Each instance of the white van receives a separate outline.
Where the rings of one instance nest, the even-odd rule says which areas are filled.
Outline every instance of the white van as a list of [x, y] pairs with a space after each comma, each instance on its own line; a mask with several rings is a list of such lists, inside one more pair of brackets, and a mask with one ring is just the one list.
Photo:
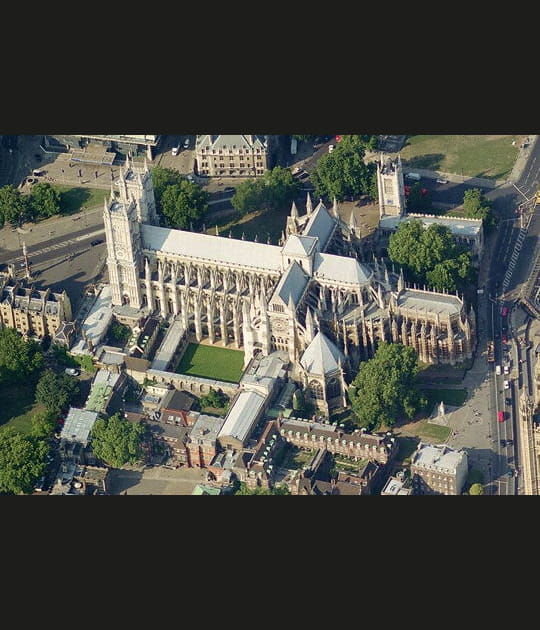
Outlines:
[[172, 155], [175, 156], [177, 156], [180, 150], [180, 145], [173, 147], [172, 151]]
[[413, 180], [418, 181], [421, 179], [421, 175], [417, 173], [409, 172], [411, 173], [406, 174], [405, 177]]
[[497, 375], [501, 375], [501, 367], [500, 365], [496, 365], [495, 372]]
[[509, 367], [508, 365], [504, 365], [503, 370], [503, 371], [505, 375], [509, 374]]

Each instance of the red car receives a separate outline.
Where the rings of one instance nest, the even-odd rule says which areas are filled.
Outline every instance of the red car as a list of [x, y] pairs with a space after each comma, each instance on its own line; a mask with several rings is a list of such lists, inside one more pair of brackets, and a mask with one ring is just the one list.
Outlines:
[[340, 142], [342, 138], [342, 136], [341, 135], [337, 135], [335, 136], [336, 142]]
[[506, 344], [508, 343], [506, 335], [503, 335], [502, 337], [502, 341], [505, 345]]
[[504, 317], [506, 317], [508, 313], [508, 308], [505, 306], [503, 306], [501, 311], [501, 315]]
[[505, 416], [503, 411], [499, 411], [498, 414], [498, 422], [504, 422]]

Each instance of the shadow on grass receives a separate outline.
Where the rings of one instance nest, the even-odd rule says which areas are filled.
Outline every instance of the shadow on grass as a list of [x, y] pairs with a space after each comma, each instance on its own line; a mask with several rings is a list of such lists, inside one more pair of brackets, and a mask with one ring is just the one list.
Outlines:
[[414, 167], [436, 171], [441, 169], [442, 165], [445, 155], [438, 153], [436, 154], [429, 154], [412, 157], [403, 161], [404, 165], [408, 167]]

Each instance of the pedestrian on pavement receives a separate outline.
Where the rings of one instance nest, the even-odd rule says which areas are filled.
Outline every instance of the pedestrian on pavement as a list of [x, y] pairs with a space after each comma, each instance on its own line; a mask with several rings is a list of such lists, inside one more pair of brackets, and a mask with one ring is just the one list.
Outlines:
[[95, 171], [95, 178], [99, 177], [98, 176], [98, 171]]

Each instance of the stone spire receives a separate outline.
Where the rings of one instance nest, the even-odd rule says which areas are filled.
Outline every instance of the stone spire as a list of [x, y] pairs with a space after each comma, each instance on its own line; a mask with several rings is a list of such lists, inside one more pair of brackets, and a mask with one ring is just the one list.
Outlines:
[[290, 216], [296, 220], [299, 218], [297, 217], [299, 217], [297, 208], [295, 203], [293, 200], [290, 214]]
[[354, 211], [351, 211], [350, 221], [349, 222], [349, 226], [352, 232], [355, 233], [356, 229], [358, 228], [358, 224], [356, 218], [354, 214]]
[[216, 228], [215, 231], [216, 236], [219, 236], [219, 229], [217, 225], [214, 227]]
[[337, 200], [335, 196], [334, 197], [332, 211], [332, 213], [335, 218], [339, 219], [338, 209]]
[[296, 310], [294, 304], [294, 303], [291, 292], [290, 294], [289, 294], [288, 307], [289, 311], [294, 314]]
[[405, 283], [404, 279], [403, 268], [401, 268], [398, 280], [398, 286], [397, 284], [398, 292], [399, 292], [403, 291], [405, 288]]
[[307, 193], [306, 207], [307, 215], [308, 217], [312, 215], [313, 209], [311, 197], [309, 191]]

